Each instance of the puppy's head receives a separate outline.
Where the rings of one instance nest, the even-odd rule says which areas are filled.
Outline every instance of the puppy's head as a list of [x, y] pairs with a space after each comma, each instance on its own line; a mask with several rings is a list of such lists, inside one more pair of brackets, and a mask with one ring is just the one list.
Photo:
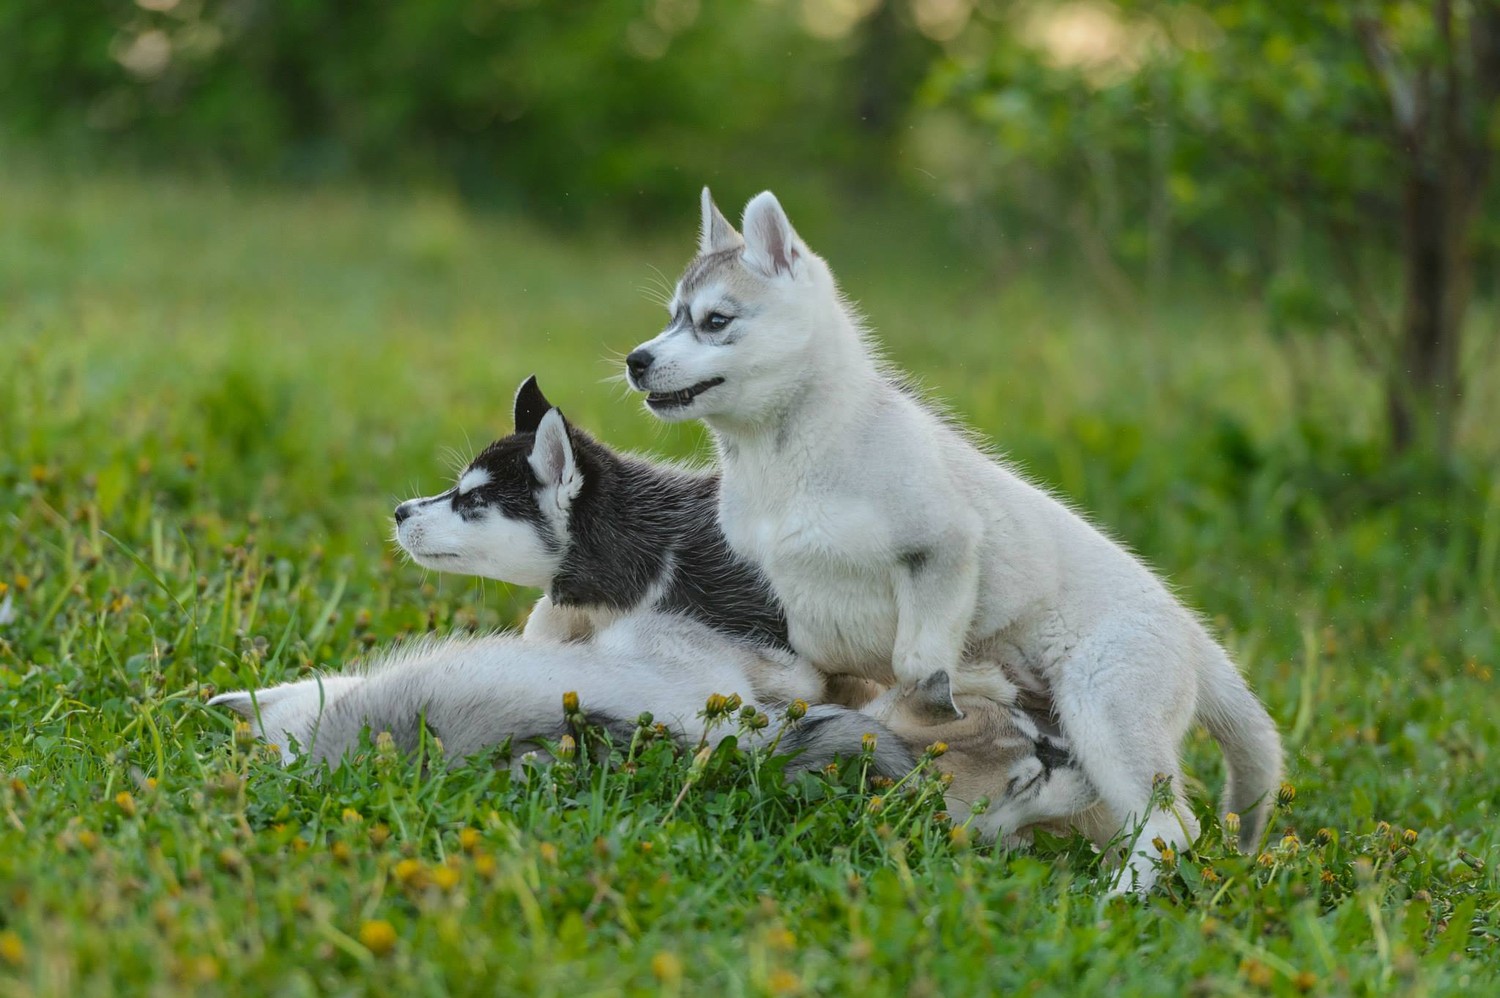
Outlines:
[[549, 404], [532, 377], [522, 384], [514, 402], [515, 433], [492, 443], [464, 469], [455, 487], [435, 496], [405, 501], [395, 509], [396, 541], [418, 564], [438, 570], [484, 577], [526, 586], [546, 588], [561, 566], [567, 545], [569, 512], [584, 483], [576, 456], [574, 434], [559, 410]]
[[668, 306], [670, 321], [666, 329], [627, 356], [627, 379], [635, 390], [647, 393], [646, 408], [665, 421], [693, 419], [752, 421], [783, 406], [809, 377], [808, 352], [839, 323], [840, 301], [829, 269], [798, 236], [775, 196], [766, 191], [751, 200], [744, 211], [743, 236], [722, 216], [705, 187], [701, 199], [702, 221], [698, 255], [685, 271]]
[[1038, 824], [1065, 830], [1072, 818], [1097, 802], [1096, 792], [1076, 764], [1065, 742], [1042, 732], [1025, 711], [984, 696], [961, 694], [955, 698], [947, 671], [937, 671], [912, 688], [892, 687], [862, 710], [883, 723], [916, 749], [941, 741], [948, 748], [937, 760], [938, 768], [953, 778], [944, 797], [955, 820], [965, 820], [977, 799], [986, 798], [991, 806], [975, 821], [976, 831], [985, 836], [1025, 834]]

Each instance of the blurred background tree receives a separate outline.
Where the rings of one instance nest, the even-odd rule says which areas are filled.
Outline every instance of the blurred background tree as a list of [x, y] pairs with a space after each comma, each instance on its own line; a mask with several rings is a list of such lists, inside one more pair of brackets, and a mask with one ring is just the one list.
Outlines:
[[1500, 1], [1412, 0], [1295, 4], [1248, 0], [1199, 4], [1142, 0], [1119, 5], [1090, 2], [1016, 4], [997, 10], [983, 44], [969, 44], [944, 58], [928, 87], [928, 98], [989, 138], [990, 157], [972, 160], [964, 197], [989, 200], [996, 218], [1015, 208], [1068, 221], [1081, 251], [1109, 286], [1130, 291], [1132, 266], [1151, 294], [1161, 295], [1176, 245], [1266, 292], [1280, 325], [1342, 331], [1385, 389], [1391, 444], [1447, 454], [1462, 395], [1462, 333], [1482, 257], [1492, 262], [1497, 233], [1492, 162], [1500, 137]]
[[[1299, 342], [1332, 334], [1346, 339], [1384, 393], [1389, 446], [1447, 455], [1464, 392], [1463, 363], [1496, 330], [1472, 325], [1471, 299], [1493, 297], [1500, 232], [1492, 161], [1500, 136], [1500, 0], [1363, 0], [1294, 4], [1263, 0], [767, 0], [730, 4], [683, 0], [557, 3], [531, 0], [79, 0], [10, 0], [0, 8], [0, 127], [7, 147], [37, 146], [82, 160], [193, 171], [207, 167], [290, 183], [359, 177], [376, 182], [449, 185], [472, 201], [559, 222], [599, 213], [678, 224], [702, 181], [740, 191], [799, 185], [872, 208], [904, 197], [969, 240], [964, 250], [1002, 280], [1024, 268], [1078, 271], [1115, 304], [1155, 310], [1192, 282], [1263, 300], [1293, 359]], [[1316, 383], [1318, 365], [1302, 360], [1303, 377]]]

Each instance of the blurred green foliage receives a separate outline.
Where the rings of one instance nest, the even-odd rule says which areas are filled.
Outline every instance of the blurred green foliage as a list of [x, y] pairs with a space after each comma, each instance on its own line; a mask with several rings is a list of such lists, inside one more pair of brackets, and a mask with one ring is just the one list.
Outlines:
[[1212, 280], [1225, 294], [1256, 298], [1294, 362], [1306, 359], [1305, 340], [1342, 335], [1385, 397], [1389, 442], [1447, 455], [1455, 438], [1474, 342], [1496, 339], [1470, 316], [1470, 301], [1492, 298], [1500, 271], [1500, 189], [1492, 166], [1500, 141], [1500, 0], [1370, 0], [1296, 5], [1255, 0], [767, 0], [731, 4], [684, 0], [554, 3], [537, 0], [79, 0], [10, 0], [0, 15], [0, 140], [73, 151], [79, 158], [192, 172], [206, 165], [277, 181], [364, 179], [442, 190], [545, 220], [612, 217], [670, 227], [690, 208], [688, 194], [705, 181], [730, 196], [769, 187], [824, 214], [858, 203], [876, 213], [898, 198], [970, 237], [965, 251], [1004, 282], [1029, 267], [1081, 273], [1114, 307], [1158, 309], [1186, 281]]
[[16, 133], [67, 139], [156, 159], [226, 161], [256, 173], [302, 178], [356, 174], [453, 180], [470, 193], [550, 214], [590, 200], [649, 206], [713, 177], [748, 178], [790, 161], [854, 171], [882, 154], [931, 55], [929, 42], [903, 26], [904, 8], [894, 5], [829, 25], [797, 1], [705, 5], [698, 0], [550, 3], [533, 0], [417, 0], [372, 4], [340, 0], [99, 0], [84, 3], [14, 0], [0, 9], [0, 112]]

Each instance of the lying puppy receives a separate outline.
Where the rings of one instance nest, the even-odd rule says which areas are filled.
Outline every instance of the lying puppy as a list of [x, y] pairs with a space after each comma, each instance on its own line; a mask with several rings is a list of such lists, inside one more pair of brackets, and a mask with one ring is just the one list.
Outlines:
[[396, 747], [407, 753], [417, 748], [423, 727], [442, 742], [446, 759], [453, 763], [510, 742], [516, 757], [558, 739], [568, 730], [561, 706], [564, 694], [576, 691], [588, 722], [607, 731], [618, 746], [628, 744], [641, 713], [648, 711], [686, 748], [735, 734], [733, 723], [709, 729], [702, 712], [709, 695], [740, 693], [767, 713], [773, 722], [762, 730], [739, 734], [743, 743], [794, 755], [789, 771], [818, 770], [836, 758], [857, 756], [874, 734], [873, 773], [895, 779], [909, 773], [926, 747], [940, 741], [948, 746], [935, 765], [953, 776], [944, 800], [955, 820], [966, 820], [975, 802], [986, 797], [991, 806], [974, 820], [977, 835], [1023, 841], [1036, 826], [1062, 830], [1076, 822], [1088, 833], [1097, 796], [1059, 738], [1040, 732], [1026, 712], [979, 697], [953, 698], [945, 672], [909, 691], [890, 690], [861, 711], [830, 704], [811, 705], [804, 716], [780, 731], [786, 700], [819, 688], [816, 671], [793, 656], [767, 657], [682, 616], [646, 612], [610, 624], [589, 643], [541, 643], [507, 635], [423, 641], [353, 672], [215, 696], [209, 705], [226, 707], [253, 723], [258, 736], [277, 745], [286, 764], [301, 755], [337, 767], [359, 746], [363, 732], [389, 732]]

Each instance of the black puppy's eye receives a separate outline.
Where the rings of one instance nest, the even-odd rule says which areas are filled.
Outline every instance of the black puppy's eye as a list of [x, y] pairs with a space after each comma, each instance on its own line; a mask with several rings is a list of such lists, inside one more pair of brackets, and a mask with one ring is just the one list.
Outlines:
[[713, 332], [723, 331], [731, 322], [733, 317], [716, 312], [711, 312], [702, 323], [705, 330]]

